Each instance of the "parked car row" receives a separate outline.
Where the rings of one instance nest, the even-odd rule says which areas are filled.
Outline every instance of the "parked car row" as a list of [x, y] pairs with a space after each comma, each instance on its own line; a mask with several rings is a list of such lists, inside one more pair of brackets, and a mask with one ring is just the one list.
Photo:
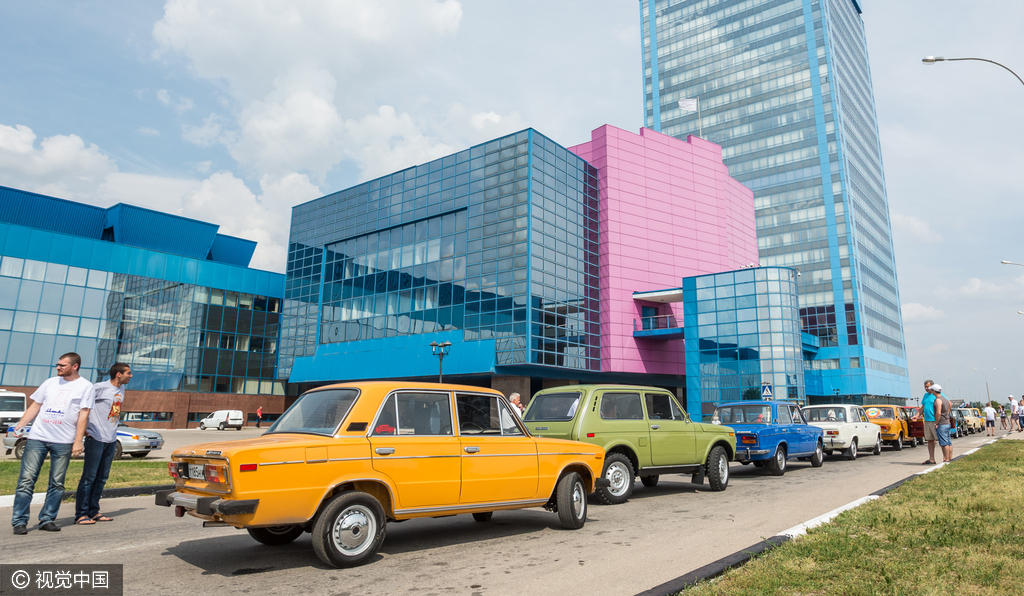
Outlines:
[[315, 553], [325, 563], [339, 568], [362, 564], [372, 557], [384, 539], [388, 522], [471, 513], [476, 521], [487, 522], [495, 511], [539, 507], [555, 512], [566, 529], [581, 529], [587, 520], [588, 495], [605, 504], [625, 503], [632, 495], [636, 478], [646, 487], [656, 486], [663, 474], [683, 474], [717, 492], [728, 489], [731, 462], [760, 467], [780, 477], [793, 457], [822, 467], [826, 456], [837, 453], [854, 460], [862, 450], [879, 455], [884, 441], [901, 450], [905, 441], [917, 445], [918, 431], [906, 409], [895, 406], [824, 405], [801, 408], [787, 401], [746, 401], [721, 404], [708, 423], [694, 422], [669, 391], [660, 388], [617, 385], [572, 385], [543, 390], [534, 395], [522, 417], [499, 392], [486, 388], [434, 383], [365, 382], [327, 386], [306, 392], [260, 437], [193, 445], [175, 450], [168, 468], [176, 488], [156, 494], [156, 504], [204, 520], [204, 526], [244, 527], [255, 540], [268, 545], [287, 544], [309, 531]]
[[[151, 452], [162, 448], [164, 440], [161, 434], [153, 430], [133, 428], [126, 425], [123, 421], [119, 421], [117, 429], [117, 443], [114, 456], [116, 460], [127, 454], [136, 459], [144, 458]], [[30, 425], [25, 426], [22, 433], [15, 434], [13, 424], [7, 431], [3, 439], [3, 445], [7, 455], [13, 454], [18, 461], [22, 458]]]

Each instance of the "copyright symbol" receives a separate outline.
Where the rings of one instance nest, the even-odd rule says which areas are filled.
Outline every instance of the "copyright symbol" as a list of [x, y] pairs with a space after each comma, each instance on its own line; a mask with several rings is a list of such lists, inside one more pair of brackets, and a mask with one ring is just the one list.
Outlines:
[[31, 580], [29, 573], [23, 570], [17, 570], [12, 575], [11, 581], [14, 588], [19, 589], [23, 589], [27, 587]]

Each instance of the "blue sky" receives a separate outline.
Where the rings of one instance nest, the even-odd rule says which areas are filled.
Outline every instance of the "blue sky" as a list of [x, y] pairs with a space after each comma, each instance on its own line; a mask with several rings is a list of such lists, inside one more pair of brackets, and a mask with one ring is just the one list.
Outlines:
[[[120, 1], [1, 3], [0, 65], [0, 184], [105, 206], [122, 201], [219, 223], [223, 231], [259, 241], [253, 266], [282, 271], [290, 207], [300, 202], [530, 125], [569, 146], [589, 139], [589, 131], [606, 122], [633, 131], [642, 125], [639, 18], [636, 0], [519, 0], [341, 0], [324, 4], [261, 0], [169, 1], [164, 4]], [[1024, 271], [999, 260], [1024, 261], [1018, 222], [1024, 220], [1024, 181], [1021, 177], [1024, 87], [1008, 73], [982, 63], [920, 64], [923, 55], [988, 56], [1024, 73], [1024, 5], [1005, 1], [865, 0], [864, 4], [913, 387], [929, 375], [962, 397], [982, 398], [986, 369], [994, 398], [1024, 393], [1021, 341], [1024, 319]]]

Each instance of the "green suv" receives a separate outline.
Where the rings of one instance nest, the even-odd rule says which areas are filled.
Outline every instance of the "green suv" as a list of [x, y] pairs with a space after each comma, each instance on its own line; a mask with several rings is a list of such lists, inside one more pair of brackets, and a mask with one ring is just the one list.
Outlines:
[[624, 503], [631, 496], [635, 477], [639, 476], [644, 486], [655, 487], [661, 474], [692, 474], [692, 482], [701, 485], [706, 477], [714, 491], [726, 490], [729, 477], [729, 463], [735, 456], [736, 438], [732, 429], [725, 426], [693, 422], [679, 406], [671, 393], [661, 388], [621, 385], [572, 385], [543, 390], [535, 394], [523, 416], [530, 433], [545, 437], [576, 440], [602, 446], [606, 454], [603, 474], [611, 484], [594, 492], [606, 504]]

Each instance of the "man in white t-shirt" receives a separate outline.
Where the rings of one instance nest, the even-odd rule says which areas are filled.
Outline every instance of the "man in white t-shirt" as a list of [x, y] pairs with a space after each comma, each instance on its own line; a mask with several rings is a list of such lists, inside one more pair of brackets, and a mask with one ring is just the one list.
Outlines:
[[1008, 432], [1014, 432], [1014, 421], [1018, 418], [1019, 408], [1020, 407], [1018, 402], [1011, 394], [1010, 399], [1010, 406], [1011, 410], [1010, 419], [1010, 428]]
[[988, 436], [995, 436], [995, 421], [997, 412], [996, 411], [989, 402], [984, 409], [984, 413], [986, 417], [986, 428]]
[[92, 386], [93, 407], [90, 413], [86, 432], [83, 470], [76, 493], [75, 525], [91, 525], [97, 522], [113, 521], [112, 518], [99, 514], [99, 502], [117, 449], [117, 429], [126, 385], [132, 377], [130, 366], [123, 363], [115, 363], [109, 371], [110, 380], [97, 383]]
[[40, 529], [46, 531], [61, 531], [55, 522], [64, 492], [64, 479], [71, 456], [79, 456], [83, 451], [83, 439], [92, 403], [92, 384], [78, 374], [82, 359], [75, 353], [68, 353], [61, 356], [56, 364], [57, 376], [47, 380], [30, 396], [31, 403], [19, 422], [14, 426], [17, 435], [27, 424], [32, 423], [23, 453], [13, 509], [12, 523], [14, 535], [26, 535], [33, 490], [46, 456], [50, 456], [49, 482], [44, 504], [39, 514]]

